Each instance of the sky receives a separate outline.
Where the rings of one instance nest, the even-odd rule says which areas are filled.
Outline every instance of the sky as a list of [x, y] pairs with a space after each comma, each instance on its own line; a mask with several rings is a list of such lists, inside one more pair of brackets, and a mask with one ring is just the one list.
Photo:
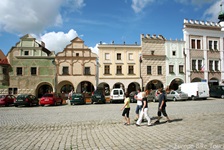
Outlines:
[[21, 37], [27, 34], [31, 34], [38, 41], [43, 41], [47, 49], [56, 53], [63, 51], [66, 46], [76, 37], [81, 38], [84, 42], [94, 53], [98, 53], [97, 45], [101, 42], [110, 44], [113, 40], [115, 44], [133, 44], [136, 42], [140, 44], [140, 34], [163, 35], [167, 40], [176, 39], [180, 40], [183, 39], [183, 31], [182, 33], [184, 19], [189, 19], [205, 21], [218, 22], [218, 16], [221, 10], [220, 4], [223, 4], [223, 12], [224, 10], [224, 0], [0, 0], [0, 48], [6, 56], [12, 46], [19, 42]]

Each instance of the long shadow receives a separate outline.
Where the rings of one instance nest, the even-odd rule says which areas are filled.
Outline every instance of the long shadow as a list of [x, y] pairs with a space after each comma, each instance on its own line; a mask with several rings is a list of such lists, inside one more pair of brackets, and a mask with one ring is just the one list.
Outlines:
[[179, 118], [177, 119], [171, 119], [170, 122], [164, 121], [157, 122], [155, 121], [152, 125], [152, 126], [165, 124], [166, 123], [172, 123], [182, 121], [184, 119]]

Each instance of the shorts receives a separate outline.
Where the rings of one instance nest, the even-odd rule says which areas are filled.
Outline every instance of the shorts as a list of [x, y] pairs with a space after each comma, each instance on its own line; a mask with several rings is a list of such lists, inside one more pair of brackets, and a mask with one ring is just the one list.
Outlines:
[[157, 114], [160, 118], [163, 113], [163, 116], [167, 117], [169, 115], [167, 115], [165, 107], [164, 106], [161, 110], [159, 109], [158, 108], [158, 112]]
[[130, 108], [125, 108], [123, 111], [122, 116], [125, 116], [125, 114], [128, 119], [129, 117]]
[[142, 108], [142, 105], [137, 105], [136, 110], [136, 114], [139, 114]]

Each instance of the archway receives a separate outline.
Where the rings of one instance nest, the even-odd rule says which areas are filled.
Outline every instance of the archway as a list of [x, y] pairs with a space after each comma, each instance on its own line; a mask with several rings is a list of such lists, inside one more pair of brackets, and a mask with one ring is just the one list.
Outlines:
[[202, 81], [201, 78], [195, 78], [190, 82], [201, 82]]
[[127, 88], [128, 93], [131, 93], [132, 91], [136, 91], [140, 88], [140, 84], [136, 82], [133, 82], [128, 85], [128, 90]]
[[100, 83], [97, 87], [97, 90], [102, 90], [103, 94], [106, 96], [110, 95], [110, 88], [109, 84], [102, 82], [104, 83]]
[[122, 88], [124, 92], [125, 90], [124, 84], [120, 83], [122, 82], [118, 82], [114, 84], [113, 89], [116, 88]]
[[209, 87], [215, 86], [219, 85], [219, 79], [213, 77], [213, 78], [210, 79], [208, 83]]
[[86, 95], [90, 96], [94, 90], [94, 87], [92, 83], [88, 81], [83, 81], [79, 83], [76, 90], [77, 93], [84, 93]]
[[37, 90], [36, 94], [38, 98], [41, 98], [45, 93], [49, 93], [53, 92], [53, 88], [51, 84], [50, 83], [44, 82], [45, 83], [40, 83], [37, 87], [37, 88], [36, 92]]
[[173, 79], [169, 86], [170, 91], [172, 89], [173, 90], [177, 90], [180, 84], [181, 86], [181, 84], [185, 82], [183, 80], [179, 78], [175, 78], [174, 81]]
[[146, 86], [146, 90], [155, 90], [161, 87], [163, 88], [163, 83], [161, 81], [157, 80], [153, 80], [149, 82]]

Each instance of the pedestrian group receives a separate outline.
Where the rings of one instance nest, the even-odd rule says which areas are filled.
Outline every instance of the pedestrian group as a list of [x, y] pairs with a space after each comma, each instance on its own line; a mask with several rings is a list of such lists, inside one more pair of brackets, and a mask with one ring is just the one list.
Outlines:
[[[136, 116], [135, 121], [136, 121], [135, 125], [139, 127], [143, 120], [144, 119], [148, 120], [147, 121], [147, 125], [150, 126], [152, 125], [151, 119], [149, 115], [148, 114], [148, 103], [147, 99], [148, 91], [141, 92], [141, 89], [138, 89], [138, 95], [137, 93], [134, 97], [137, 101], [136, 111], [135, 109]], [[162, 113], [165, 118], [166, 116], [167, 122], [171, 122], [166, 112], [166, 97], [165, 93], [162, 88], [159, 88], [158, 91], [158, 99], [159, 103], [158, 105], [157, 120], [153, 123], [156, 124], [160, 123]], [[130, 125], [130, 116], [129, 118], [130, 112], [130, 100], [129, 95], [126, 91], [125, 96], [124, 105], [122, 106], [121, 111], [123, 110], [122, 115], [124, 117], [124, 121], [125, 121], [124, 125]]]

